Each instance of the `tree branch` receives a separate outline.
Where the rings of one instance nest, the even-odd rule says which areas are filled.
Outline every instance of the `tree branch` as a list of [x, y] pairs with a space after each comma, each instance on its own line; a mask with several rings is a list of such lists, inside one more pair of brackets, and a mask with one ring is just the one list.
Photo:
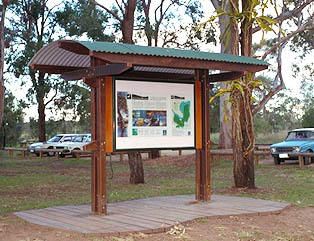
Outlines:
[[58, 91], [59, 90], [55, 89], [55, 93], [45, 104], [44, 102], [45, 109], [46, 107], [46, 106], [54, 100], [57, 95]]
[[[115, 0], [116, 4], [120, 10], [123, 15], [125, 14], [122, 7], [117, 0]], [[127, 6], [125, 2], [123, 0], [122, 3], [123, 3], [126, 10]]]
[[314, 29], [314, 25], [313, 23], [309, 23], [302, 26], [295, 31], [289, 34], [285, 37], [281, 38], [277, 43], [268, 50], [266, 51], [262, 57], [263, 60], [272, 52], [282, 44], [287, 41], [291, 38], [295, 36], [297, 34], [304, 31], [308, 30], [312, 30]]
[[278, 65], [277, 69], [277, 73], [274, 83], [279, 78], [280, 81], [278, 86], [277, 86], [269, 91], [267, 95], [265, 96], [264, 97], [260, 103], [252, 108], [252, 113], [253, 115], [259, 112], [266, 104], [271, 98], [281, 90], [286, 88], [282, 74], [282, 51], [287, 43], [286, 41], [284, 44], [279, 46], [278, 50], [277, 65]]
[[117, 20], [122, 23], [122, 20], [117, 14], [106, 7], [100, 4], [94, 0], [88, 0], [89, 2], [97, 6], [98, 6], [103, 9], [110, 14]]
[[[297, 8], [294, 9], [290, 11], [281, 13], [281, 14], [274, 19], [275, 20], [278, 22], [281, 22], [292, 17], [293, 16], [297, 15], [299, 13], [307, 6], [311, 3], [314, 2], [314, 0], [308, 0], [305, 2]], [[252, 31], [253, 34], [261, 30], [261, 28], [259, 27], [255, 27]], [[216, 0], [212, 0], [212, 2], [214, 1]], [[264, 23], [268, 25], [270, 24]]]

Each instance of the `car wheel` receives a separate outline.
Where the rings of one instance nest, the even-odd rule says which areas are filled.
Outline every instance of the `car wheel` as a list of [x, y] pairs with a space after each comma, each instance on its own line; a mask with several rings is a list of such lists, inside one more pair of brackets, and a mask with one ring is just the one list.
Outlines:
[[274, 157], [274, 164], [276, 165], [280, 165], [281, 161], [279, 157]]
[[65, 154], [59, 154], [59, 157], [64, 158], [65, 156]]
[[[48, 152], [48, 156], [51, 157], [55, 156], [55, 152]], [[53, 149], [53, 147], [49, 147], [46, 149]]]
[[[304, 165], [310, 165], [311, 163], [312, 161], [313, 163], [313, 158], [309, 157], [304, 157]], [[312, 151], [310, 150], [308, 150], [307, 153], [312, 153]]]

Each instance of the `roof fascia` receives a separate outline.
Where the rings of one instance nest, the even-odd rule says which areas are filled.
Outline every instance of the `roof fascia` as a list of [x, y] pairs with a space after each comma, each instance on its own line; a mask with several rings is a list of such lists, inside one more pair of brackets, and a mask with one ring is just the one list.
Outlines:
[[214, 70], [233, 71], [242, 72], [246, 71], [251, 72], [256, 72], [267, 69], [267, 66], [263, 65], [256, 65], [239, 63], [235, 63], [219, 61], [212, 61], [193, 59], [182, 59], [167, 57], [155, 57], [143, 55], [119, 54], [114, 53], [94, 52], [89, 53], [91, 56], [108, 62], [115, 63], [125, 63], [135, 65], [162, 67], [182, 68], [187, 69], [203, 69]]

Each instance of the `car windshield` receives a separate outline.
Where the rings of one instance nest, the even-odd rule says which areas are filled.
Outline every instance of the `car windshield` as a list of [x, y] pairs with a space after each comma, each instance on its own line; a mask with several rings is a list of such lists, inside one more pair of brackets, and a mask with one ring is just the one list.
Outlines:
[[286, 141], [299, 140], [314, 140], [314, 132], [312, 131], [291, 131], [293, 132], [289, 132], [287, 137], [286, 140]]
[[47, 141], [49, 142], [59, 142], [62, 137], [63, 136], [56, 136], [52, 137], [52, 138]]
[[82, 135], [80, 136], [76, 136], [73, 140], [73, 142], [84, 142], [87, 137], [86, 135]]

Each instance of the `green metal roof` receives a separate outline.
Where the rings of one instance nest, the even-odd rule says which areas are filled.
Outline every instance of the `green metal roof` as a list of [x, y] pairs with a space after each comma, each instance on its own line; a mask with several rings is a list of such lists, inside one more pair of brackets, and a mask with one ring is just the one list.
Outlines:
[[215, 61], [235, 63], [246, 64], [267, 66], [269, 65], [267, 62], [250, 57], [233, 55], [229, 54], [216, 53], [196, 51], [192, 50], [185, 50], [169, 48], [154, 47], [120, 43], [104, 42], [74, 41], [82, 45], [91, 51], [97, 52], [101, 52], [119, 54], [127, 54], [142, 55], [163, 57], [167, 57], [187, 59], [194, 59], [211, 61]]

